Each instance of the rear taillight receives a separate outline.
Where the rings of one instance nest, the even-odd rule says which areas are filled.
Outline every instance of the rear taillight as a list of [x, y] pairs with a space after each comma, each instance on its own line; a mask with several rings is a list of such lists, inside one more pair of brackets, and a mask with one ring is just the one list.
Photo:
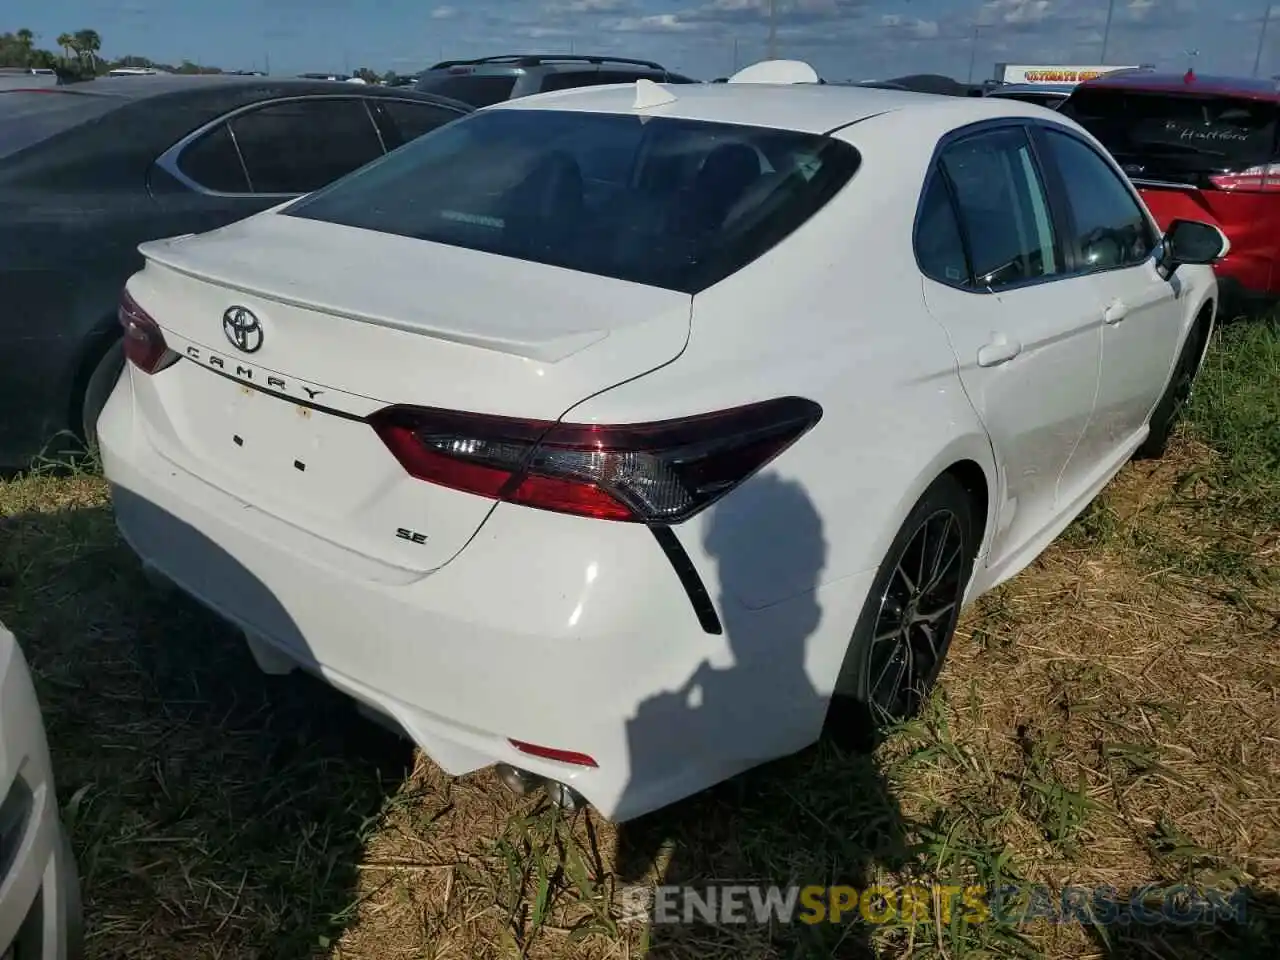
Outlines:
[[164, 368], [177, 359], [177, 355], [169, 350], [160, 327], [136, 302], [125, 289], [121, 294], [118, 310], [118, 318], [123, 330], [124, 353], [127, 359], [143, 372], [153, 374]]
[[803, 398], [788, 397], [676, 420], [624, 425], [569, 424], [515, 419], [410, 407], [391, 407], [371, 416], [369, 421], [404, 468], [415, 478], [486, 497], [553, 511], [611, 520], [651, 523], [679, 523], [708, 506], [767, 464], [818, 422], [822, 412], [817, 404]]
[[1241, 171], [1211, 175], [1208, 179], [1213, 186], [1221, 190], [1243, 192], [1280, 192], [1280, 164], [1265, 164], [1250, 167]]

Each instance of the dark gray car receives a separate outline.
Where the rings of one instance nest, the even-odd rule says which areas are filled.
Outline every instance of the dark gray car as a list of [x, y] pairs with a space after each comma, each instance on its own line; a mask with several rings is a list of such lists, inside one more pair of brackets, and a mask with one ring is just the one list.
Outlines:
[[22, 468], [43, 452], [62, 453], [70, 442], [91, 440], [93, 425], [122, 365], [116, 307], [123, 284], [143, 263], [136, 246], [147, 240], [214, 229], [313, 190], [470, 111], [467, 105], [412, 90], [263, 77], [156, 76], [101, 79], [84, 83], [0, 93], [0, 383], [0, 468]]
[[641, 78], [664, 83], [695, 83], [699, 81], [671, 72], [657, 62], [616, 57], [596, 56], [513, 54], [466, 60], [452, 60], [438, 63], [420, 74], [415, 89], [465, 102], [477, 108], [529, 95], [584, 86], [631, 83]]

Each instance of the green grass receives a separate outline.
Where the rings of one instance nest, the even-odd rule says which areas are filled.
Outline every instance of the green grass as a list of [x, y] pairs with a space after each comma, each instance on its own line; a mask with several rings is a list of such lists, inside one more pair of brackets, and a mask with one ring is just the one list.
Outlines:
[[[451, 780], [360, 717], [340, 697], [305, 677], [262, 678], [235, 633], [188, 600], [151, 586], [115, 533], [104, 486], [91, 470], [43, 472], [0, 484], [0, 617], [24, 642], [45, 706], [64, 808], [85, 879], [90, 958], [596, 958], [650, 955], [701, 960], [886, 956], [920, 957], [1257, 956], [1280, 935], [1280, 806], [1276, 738], [1280, 729], [1280, 580], [1280, 327], [1274, 322], [1225, 326], [1216, 337], [1180, 438], [1162, 463], [1131, 465], [1045, 556], [967, 613], [936, 697], [873, 756], [846, 755], [826, 744], [753, 772], [640, 822], [615, 828], [587, 813], [568, 818], [540, 798], [512, 798], [487, 774]], [[950, 921], [831, 926], [650, 927], [643, 920], [644, 891], [659, 875], [674, 883], [737, 879], [772, 884], [1108, 884], [1125, 891], [1151, 883], [1192, 882], [1253, 890], [1248, 924], [1188, 929]]]

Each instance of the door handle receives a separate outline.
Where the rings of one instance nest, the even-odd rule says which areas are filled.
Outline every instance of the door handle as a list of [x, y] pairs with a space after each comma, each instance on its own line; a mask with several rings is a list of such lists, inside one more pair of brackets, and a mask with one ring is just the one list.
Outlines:
[[1022, 349], [1021, 343], [1016, 340], [1011, 340], [1000, 334], [997, 338], [979, 348], [977, 356], [977, 362], [980, 367], [993, 367], [1007, 362], [1018, 356]]
[[1105, 308], [1103, 316], [1105, 322], [1112, 325], [1120, 322], [1125, 319], [1128, 313], [1128, 305], [1121, 300], [1115, 299]]

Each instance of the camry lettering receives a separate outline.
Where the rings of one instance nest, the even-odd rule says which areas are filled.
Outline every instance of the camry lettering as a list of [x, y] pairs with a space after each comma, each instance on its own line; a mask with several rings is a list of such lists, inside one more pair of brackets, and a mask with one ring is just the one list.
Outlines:
[[251, 384], [260, 382], [268, 389], [287, 394], [298, 391], [305, 393], [309, 399], [314, 400], [326, 392], [324, 390], [312, 388], [304, 384], [294, 383], [276, 374], [265, 374], [261, 371], [237, 362], [232, 370], [225, 358], [215, 353], [207, 353], [197, 346], [187, 345], [184, 351], [187, 357], [208, 367]]

